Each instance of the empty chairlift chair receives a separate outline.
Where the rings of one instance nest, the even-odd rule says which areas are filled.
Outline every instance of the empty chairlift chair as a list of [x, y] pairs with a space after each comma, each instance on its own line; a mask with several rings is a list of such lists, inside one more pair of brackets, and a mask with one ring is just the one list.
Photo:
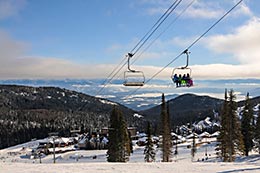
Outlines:
[[137, 71], [130, 68], [130, 57], [131, 59], [133, 55], [132, 53], [128, 53], [127, 55], [128, 59], [128, 71], [125, 71], [124, 74], [124, 81], [123, 85], [126, 86], [143, 86], [145, 82], [145, 77], [143, 72], [141, 71]]

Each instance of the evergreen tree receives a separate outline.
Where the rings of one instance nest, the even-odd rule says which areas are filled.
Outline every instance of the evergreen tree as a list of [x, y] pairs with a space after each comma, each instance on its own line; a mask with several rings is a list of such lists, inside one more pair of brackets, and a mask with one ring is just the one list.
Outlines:
[[146, 143], [145, 147], [144, 152], [145, 157], [144, 158], [145, 162], [151, 162], [155, 161], [155, 151], [154, 151], [152, 138], [151, 131], [151, 126], [149, 121], [147, 124], [147, 131], [146, 129], [147, 136]]
[[258, 110], [258, 114], [256, 122], [255, 131], [255, 136], [256, 146], [258, 150], [258, 151], [260, 155], [260, 104], [259, 102]]
[[235, 100], [235, 95], [233, 90], [230, 90], [228, 94], [229, 94], [229, 98], [225, 93], [225, 100], [223, 108], [221, 124], [222, 126], [220, 138], [221, 146], [221, 155], [223, 159], [223, 161], [227, 162], [231, 162], [235, 160], [235, 155], [244, 151], [243, 138], [241, 132], [241, 127], [237, 114], [237, 106]]
[[129, 138], [127, 128], [121, 111], [119, 111], [117, 107], [114, 107], [111, 113], [110, 120], [109, 135], [109, 139], [107, 155], [108, 155], [107, 160], [109, 162], [124, 162], [128, 161], [130, 154], [131, 150], [130, 149]]
[[249, 152], [253, 147], [253, 111], [252, 106], [250, 102], [249, 95], [249, 93], [248, 92], [245, 100], [245, 104], [244, 108], [242, 112], [241, 129], [243, 137], [244, 146], [244, 152], [247, 157]]
[[162, 161], [164, 162], [168, 162], [172, 161], [170, 159], [172, 154], [171, 147], [172, 147], [171, 140], [171, 136], [170, 121], [169, 116], [166, 105], [165, 100], [164, 94], [162, 94], [161, 114], [162, 138]]
[[227, 146], [228, 136], [226, 132], [227, 132], [228, 126], [227, 120], [228, 102], [227, 90], [225, 90], [224, 102], [221, 110], [220, 123], [221, 127], [220, 129], [220, 133], [218, 137], [217, 138], [218, 143], [216, 148], [217, 152], [217, 154], [223, 161], [227, 161], [228, 156], [227, 155]]
[[219, 144], [217, 148], [219, 152], [218, 151], [218, 155], [222, 158], [224, 162], [231, 162], [235, 160], [235, 155], [238, 153], [243, 153], [244, 149], [243, 139], [241, 131], [241, 125], [238, 118], [237, 113], [237, 106], [235, 100], [235, 95], [233, 90], [230, 90], [227, 96], [227, 91], [225, 91], [225, 100], [223, 104], [221, 115], [221, 127], [220, 134], [218, 138], [218, 140]]

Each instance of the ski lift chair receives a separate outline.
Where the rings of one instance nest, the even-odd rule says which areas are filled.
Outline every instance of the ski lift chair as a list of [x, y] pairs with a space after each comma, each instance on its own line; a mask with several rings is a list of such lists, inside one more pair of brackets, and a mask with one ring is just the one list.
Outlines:
[[189, 87], [193, 86], [193, 81], [191, 75], [192, 71], [189, 67], [188, 69], [189, 55], [189, 54], [188, 50], [186, 50], [182, 53], [187, 55], [187, 59], [186, 66], [182, 67], [175, 68], [173, 69], [171, 79], [172, 79], [175, 84], [176, 82], [176, 87]]
[[124, 80], [123, 85], [126, 86], [143, 86], [145, 82], [145, 77], [143, 72], [141, 71], [137, 71], [130, 68], [130, 59], [133, 55], [132, 53], [128, 53], [127, 58], [128, 56], [128, 71], [125, 71], [124, 74]]

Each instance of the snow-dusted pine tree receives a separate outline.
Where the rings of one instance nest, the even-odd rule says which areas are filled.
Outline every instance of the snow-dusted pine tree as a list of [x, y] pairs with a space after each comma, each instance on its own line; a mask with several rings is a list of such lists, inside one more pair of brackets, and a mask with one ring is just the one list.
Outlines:
[[172, 146], [171, 139], [171, 134], [170, 121], [166, 105], [165, 100], [164, 94], [162, 94], [161, 112], [161, 116], [162, 136], [162, 161], [165, 162], [170, 162], [171, 160], [172, 151], [171, 150]]
[[255, 130], [255, 134], [256, 148], [258, 149], [259, 155], [260, 153], [260, 104], [259, 102], [258, 110], [258, 114], [256, 122]]
[[218, 138], [219, 145], [218, 148], [220, 152], [219, 156], [223, 159], [224, 162], [233, 162], [237, 153], [243, 153], [244, 149], [243, 138], [241, 132], [241, 125], [238, 118], [237, 112], [237, 106], [235, 100], [235, 95], [233, 90], [228, 91], [229, 98], [227, 95], [227, 90], [225, 93], [225, 99], [221, 115], [221, 127], [220, 134]]
[[254, 132], [253, 123], [253, 110], [252, 106], [250, 102], [249, 95], [249, 93], [247, 93], [247, 96], [246, 96], [244, 108], [242, 112], [241, 129], [242, 132], [244, 145], [245, 145], [244, 150], [245, 155], [248, 156], [249, 152], [253, 147], [253, 130]]
[[220, 119], [220, 125], [221, 125], [219, 137], [218, 135], [217, 139], [218, 143], [216, 149], [217, 155], [224, 161], [226, 161], [228, 157], [227, 154], [227, 146], [228, 136], [226, 132], [228, 128], [227, 118], [228, 102], [227, 90], [225, 90], [224, 102], [221, 110]]
[[129, 138], [126, 123], [124, 119], [121, 111], [115, 106], [112, 111], [111, 114], [110, 120], [109, 135], [109, 139], [107, 155], [108, 156], [107, 159], [108, 162], [124, 162], [128, 161], [130, 155], [131, 149], [130, 150]]
[[147, 137], [145, 146], [144, 153], [145, 157], [144, 158], [145, 162], [151, 162], [155, 161], [155, 154], [156, 154], [154, 149], [153, 146], [154, 146], [153, 144], [151, 132], [151, 126], [149, 121], [147, 124], [147, 131], [146, 129]]
[[231, 89], [229, 92], [228, 104], [227, 119], [228, 124], [227, 127], [227, 132], [228, 136], [227, 147], [228, 158], [227, 161], [230, 162], [234, 161], [235, 159], [235, 155], [240, 152], [243, 152], [244, 150], [243, 140], [241, 132], [241, 125], [238, 118], [237, 111], [237, 105], [235, 101], [236, 97], [233, 90]]

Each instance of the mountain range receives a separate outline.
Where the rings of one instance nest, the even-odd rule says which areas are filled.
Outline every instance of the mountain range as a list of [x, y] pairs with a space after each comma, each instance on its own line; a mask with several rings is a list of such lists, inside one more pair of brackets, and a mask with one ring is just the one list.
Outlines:
[[[52, 82], [48, 83], [44, 81], [46, 87], [39, 87], [40, 83], [38, 80], [35, 85], [30, 81], [32, 86], [18, 85], [0, 85], [0, 132], [1, 136], [0, 141], [0, 148], [2, 148], [20, 143], [25, 142], [34, 138], [43, 138], [47, 136], [49, 132], [60, 132], [61, 135], [70, 136], [70, 130], [77, 129], [83, 132], [88, 131], [95, 131], [99, 130], [103, 127], [108, 127], [110, 112], [116, 104], [122, 112], [129, 126], [134, 126], [143, 131], [147, 120], [151, 121], [155, 127], [158, 127], [160, 120], [160, 114], [161, 92], [151, 91], [144, 92], [140, 91], [133, 97], [123, 98], [121, 101], [117, 96], [127, 91], [122, 91], [117, 95], [118, 90], [114, 90], [113, 99], [109, 99], [101, 98], [101, 96], [95, 97], [85, 94], [85, 93], [72, 90], [67, 87], [63, 88], [50, 86]], [[191, 123], [205, 119], [207, 117], [213, 118], [220, 111], [223, 100], [218, 98], [214, 98], [209, 96], [201, 96], [193, 94], [184, 94], [180, 95], [168, 94], [166, 98], [168, 103], [172, 127], [184, 124]], [[128, 104], [122, 105], [121, 103], [134, 102], [138, 100], [137, 104], [154, 102], [147, 109], [138, 111], [130, 108]], [[77, 88], [80, 88], [80, 80], [76, 85], [74, 81], [65, 81], [67, 86], [72, 85]], [[254, 106], [260, 103], [260, 97], [255, 97], [251, 99]], [[89, 84], [83, 83], [87, 87], [93, 92], [98, 88], [94, 88], [90, 81]], [[244, 101], [238, 101], [238, 105], [242, 108]], [[118, 99], [118, 102], [113, 101]], [[175, 97], [170, 99], [168, 97]]]
[[108, 99], [130, 108], [137, 111], [145, 110], [153, 107], [159, 105], [161, 101], [161, 96], [164, 92], [166, 100], [170, 100], [176, 98], [177, 96], [190, 93], [202, 96], [208, 96], [220, 99], [224, 99], [224, 93], [225, 89], [232, 89], [236, 92], [237, 101], [243, 100], [249, 91], [250, 97], [256, 97], [260, 95], [260, 79], [244, 79], [206, 80], [198, 80], [194, 79], [194, 87], [184, 88], [176, 88], [172, 81], [168, 79], [163, 80], [161, 79], [154, 79], [145, 85], [141, 88], [131, 87], [126, 87], [122, 85], [123, 81], [119, 79], [117, 80], [113, 80], [109, 83], [105, 83], [106, 79], [75, 79], [53, 80], [30, 80], [26, 79], [24, 80], [0, 80], [0, 84], [13, 85], [20, 85], [40, 87], [45, 86], [57, 87], [84, 93], [88, 95]]

